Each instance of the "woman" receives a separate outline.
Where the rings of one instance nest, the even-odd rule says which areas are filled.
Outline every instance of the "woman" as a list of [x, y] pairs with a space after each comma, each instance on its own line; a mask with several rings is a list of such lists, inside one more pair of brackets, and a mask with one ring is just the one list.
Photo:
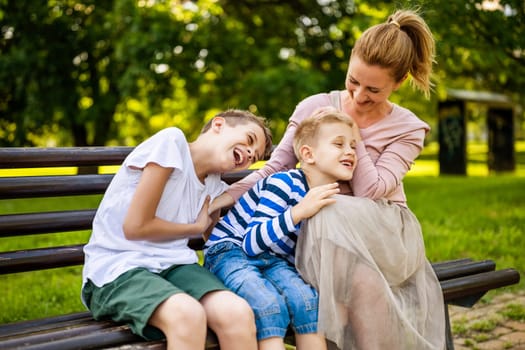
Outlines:
[[310, 96], [298, 104], [291, 118], [286, 132], [271, 158], [263, 168], [230, 187], [228, 195], [213, 205], [221, 206], [237, 198], [259, 179], [279, 171], [295, 167], [298, 162], [293, 153], [292, 140], [298, 124], [316, 108], [330, 105], [340, 109], [352, 117], [359, 127], [356, 151], [358, 162], [352, 181], [341, 184], [342, 191], [355, 196], [337, 196], [337, 202], [325, 208], [307, 222], [298, 240], [296, 264], [303, 277], [319, 291], [319, 328], [331, 342], [330, 346], [342, 349], [397, 349], [404, 350], [443, 349], [445, 345], [445, 321], [442, 295], [439, 283], [425, 255], [425, 248], [419, 222], [407, 206], [402, 180], [421, 151], [429, 126], [410, 111], [389, 101], [389, 97], [410, 75], [412, 84], [428, 97], [431, 86], [430, 77], [434, 60], [434, 39], [427, 25], [416, 11], [400, 10], [391, 15], [386, 22], [369, 28], [357, 41], [351, 53], [344, 90]]

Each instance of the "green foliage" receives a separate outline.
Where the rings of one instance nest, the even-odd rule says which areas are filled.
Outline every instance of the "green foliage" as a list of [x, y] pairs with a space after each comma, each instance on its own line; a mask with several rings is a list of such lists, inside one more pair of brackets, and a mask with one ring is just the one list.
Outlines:
[[[193, 139], [201, 125], [217, 111], [232, 107], [247, 109], [270, 118], [276, 139], [280, 139], [290, 113], [301, 99], [313, 93], [343, 88], [349, 53], [356, 40], [367, 27], [382, 22], [396, 8], [420, 8], [437, 39], [437, 94], [428, 102], [406, 86], [393, 96], [394, 100], [412, 109], [426, 121], [435, 124], [437, 99], [448, 87], [489, 90], [507, 93], [523, 105], [524, 69], [524, 3], [518, 0], [484, 1], [480, 0], [424, 1], [335, 0], [331, 1], [298, 0], [281, 2], [256, 0], [148, 1], [116, 0], [81, 0], [13, 1], [1, 0], [0, 7], [0, 146], [136, 144], [163, 127], [174, 125], [180, 127]], [[482, 3], [500, 6], [490, 10], [482, 7]], [[517, 109], [518, 119], [523, 121], [523, 112]]]

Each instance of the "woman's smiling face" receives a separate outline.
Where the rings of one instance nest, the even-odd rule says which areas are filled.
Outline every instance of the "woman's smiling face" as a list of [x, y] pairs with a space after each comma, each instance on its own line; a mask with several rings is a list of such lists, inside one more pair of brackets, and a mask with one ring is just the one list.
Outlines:
[[374, 108], [378, 105], [385, 103], [393, 91], [397, 89], [402, 82], [396, 82], [390, 73], [389, 69], [384, 68], [374, 65], [368, 65], [357, 56], [355, 54], [350, 60], [345, 83], [346, 88], [357, 111], [361, 111]]

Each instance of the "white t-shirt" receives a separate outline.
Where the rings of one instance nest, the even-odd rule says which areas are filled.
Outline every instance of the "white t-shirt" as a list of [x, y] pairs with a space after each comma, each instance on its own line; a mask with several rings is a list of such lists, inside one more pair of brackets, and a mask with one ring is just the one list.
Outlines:
[[205, 199], [208, 194], [212, 200], [226, 190], [227, 184], [222, 181], [219, 174], [209, 174], [203, 185], [196, 176], [188, 144], [182, 131], [177, 128], [167, 128], [154, 135], [135, 148], [128, 156], [108, 187], [94, 218], [92, 234], [88, 243], [84, 248], [85, 260], [83, 271], [83, 284], [89, 279], [99, 287], [112, 281], [125, 272], [136, 267], [142, 267], [156, 273], [175, 264], [190, 264], [199, 261], [195, 251], [187, 246], [188, 239], [178, 239], [162, 242], [155, 242], [144, 240], [133, 241], [125, 238], [122, 227], [130, 202], [138, 184], [144, 167], [151, 162], [174, 170], [167, 182], [155, 215], [165, 220], [180, 223], [194, 223]]

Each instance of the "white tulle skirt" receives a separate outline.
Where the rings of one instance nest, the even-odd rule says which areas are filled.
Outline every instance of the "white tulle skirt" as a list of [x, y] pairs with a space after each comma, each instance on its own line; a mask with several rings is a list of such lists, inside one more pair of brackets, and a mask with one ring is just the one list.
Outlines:
[[445, 348], [445, 321], [443, 297], [439, 282], [425, 254], [425, 249], [420, 225], [417, 219], [410, 210], [384, 200], [374, 201], [370, 199], [338, 195], [336, 204], [326, 207], [312, 218], [305, 222], [297, 244], [296, 265], [303, 278], [314, 286], [319, 292], [319, 328], [330, 342], [330, 348], [345, 350], [355, 349], [364, 350], [386, 349], [391, 350], [441, 350]]

